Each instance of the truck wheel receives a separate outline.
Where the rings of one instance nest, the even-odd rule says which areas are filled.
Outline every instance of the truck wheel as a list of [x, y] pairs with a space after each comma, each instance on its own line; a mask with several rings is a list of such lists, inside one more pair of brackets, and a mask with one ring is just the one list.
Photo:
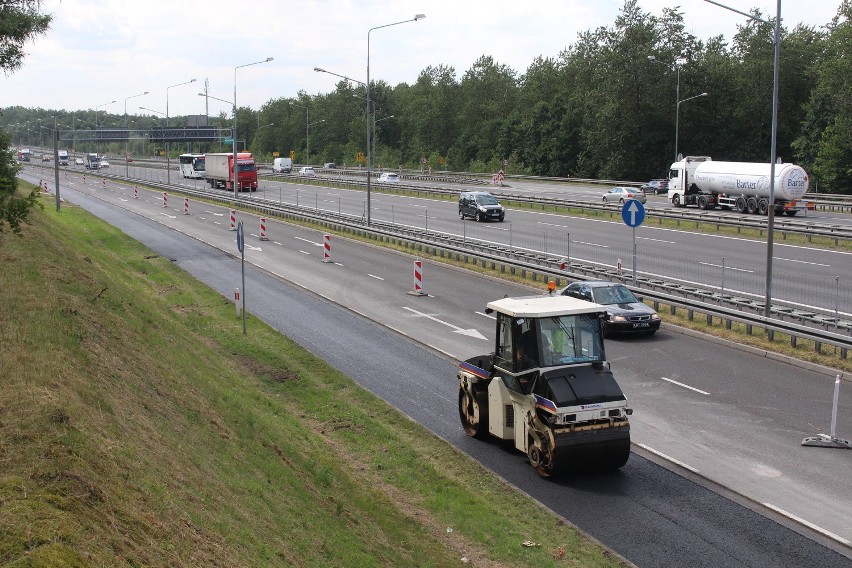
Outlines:
[[742, 197], [740, 197], [736, 199], [735, 204], [736, 210], [740, 213], [744, 213], [747, 211], [747, 207], [746, 200]]
[[675, 194], [672, 198], [672, 203], [673, 207], [682, 207], [679, 194]]
[[768, 203], [765, 199], [761, 199], [758, 204], [758, 213], [763, 216], [766, 216], [768, 213], [769, 204]]
[[705, 210], [708, 209], [708, 202], [706, 196], [699, 196], [697, 201], [697, 205], [699, 209]]
[[796, 215], [798, 211], [796, 210], [787, 210], [786, 212], [785, 210], [785, 215], [792, 217]]
[[530, 464], [538, 473], [543, 478], [550, 478], [553, 474], [552, 462], [545, 449], [538, 446], [533, 436], [528, 436], [527, 454]]
[[459, 412], [460, 418], [464, 431], [468, 436], [480, 439], [485, 438], [488, 433], [488, 410], [487, 391], [483, 390], [478, 390], [472, 385], [469, 390], [460, 385], [459, 390]]
[[757, 211], [758, 206], [757, 201], [755, 198], [751, 197], [747, 199], [747, 212], [750, 214], [755, 214]]

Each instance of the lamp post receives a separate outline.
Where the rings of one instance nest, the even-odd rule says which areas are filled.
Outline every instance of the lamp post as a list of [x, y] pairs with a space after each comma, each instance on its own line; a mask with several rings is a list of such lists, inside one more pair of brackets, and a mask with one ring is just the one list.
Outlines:
[[305, 159], [306, 165], [309, 165], [309, 126], [310, 128], [309, 119], [309, 107], [306, 105], [302, 105], [298, 103], [292, 102], [290, 104], [300, 107], [305, 109], [306, 113], [306, 157]]
[[700, 94], [677, 101], [676, 108], [676, 125], [675, 148], [675, 160], [677, 160], [678, 154], [678, 145], [679, 123], [679, 110], [681, 103], [697, 98], [704, 97], [709, 93], [705, 92]]
[[[772, 258], [773, 254], [774, 229], [775, 169], [777, 157], [777, 119], [779, 82], [780, 40], [781, 0], [777, 0], [776, 11], [776, 18], [774, 24], [774, 53], [773, 76], [773, 90], [771, 128], [770, 173], [770, 190], [767, 226], [767, 250], [766, 271], [764, 316], [769, 319], [771, 311]], [[714, 0], [704, 0], [710, 3], [744, 16], [752, 20], [770, 25], [769, 21], [761, 19], [749, 14], [724, 5]]]
[[375, 27], [369, 29], [367, 35], [367, 75], [366, 96], [367, 100], [366, 107], [367, 116], [366, 133], [367, 159], [367, 225], [370, 226], [371, 222], [371, 207], [370, 198], [371, 176], [371, 158], [370, 119], [370, 35], [373, 30], [384, 28], [410, 22], [415, 22], [426, 17], [424, 14], [416, 14], [414, 18]]
[[233, 173], [234, 199], [236, 200], [239, 186], [238, 179], [238, 160], [237, 137], [237, 70], [240, 68], [273, 61], [274, 57], [268, 57], [264, 60], [237, 66], [234, 69], [234, 87], [233, 110], [234, 115], [233, 124], [233, 138], [234, 142], [233, 147]]
[[377, 123], [394, 118], [394, 115], [390, 115], [381, 119], [376, 120], [375, 115], [375, 110], [374, 108], [373, 123], [373, 153], [377, 155], [377, 129], [376, 127]]
[[[168, 92], [171, 88], [188, 84], [195, 82], [197, 80], [194, 78], [188, 81], [166, 87], [166, 127], [169, 128], [169, 94]], [[167, 168], [167, 184], [170, 184], [170, 143], [166, 140]], [[166, 132], [166, 136], [168, 139], [168, 132]]]
[[129, 132], [127, 132], [128, 126], [127, 103], [128, 99], [135, 98], [149, 94], [146, 90], [145, 92], [127, 97], [124, 100], [124, 124], [126, 133], [125, 134], [126, 138], [125, 143], [125, 157], [126, 173], [126, 177], [129, 177], [129, 165], [127, 161], [128, 150]]

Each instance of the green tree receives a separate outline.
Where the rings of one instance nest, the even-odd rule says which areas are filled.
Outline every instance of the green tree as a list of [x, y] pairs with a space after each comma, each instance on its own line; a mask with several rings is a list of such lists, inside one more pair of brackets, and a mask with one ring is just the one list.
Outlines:
[[[20, 68], [23, 63], [25, 43], [46, 32], [51, 20], [51, 16], [40, 13], [41, 2], [37, 0], [0, 0], [0, 67], [7, 76]], [[4, 131], [0, 136], [0, 235], [7, 224], [14, 234], [21, 235], [21, 224], [27, 221], [30, 210], [37, 204], [38, 188], [26, 195], [22, 197], [17, 195], [17, 180], [16, 175], [19, 170], [13, 152], [10, 148], [11, 139]]]

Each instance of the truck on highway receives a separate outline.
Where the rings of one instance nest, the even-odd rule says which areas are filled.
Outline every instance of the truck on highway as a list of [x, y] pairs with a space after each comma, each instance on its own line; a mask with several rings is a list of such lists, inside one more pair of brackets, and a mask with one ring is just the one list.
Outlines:
[[96, 170], [100, 169], [101, 165], [101, 157], [96, 153], [87, 153], [85, 159], [85, 169]]
[[18, 160], [21, 162], [30, 162], [31, 158], [31, 150], [28, 148], [21, 148], [18, 152]]
[[[206, 180], [212, 188], [224, 188], [229, 190], [233, 189], [233, 163], [234, 155], [230, 153], [207, 153], [205, 157]], [[257, 191], [258, 186], [257, 167], [251, 153], [245, 152], [237, 153], [238, 168], [237, 181], [239, 190]]]
[[65, 150], [58, 150], [58, 162], [60, 166], [68, 166], [69, 164], [69, 156], [67, 151]]
[[628, 417], [633, 413], [606, 359], [601, 323], [606, 316], [606, 307], [581, 299], [557, 295], [505, 298], [488, 303], [485, 312], [496, 315], [494, 353], [470, 358], [460, 363], [458, 370], [458, 401], [461, 424], [468, 435], [475, 438], [493, 437], [512, 442], [516, 449], [526, 454], [530, 464], [543, 478], [570, 472], [620, 468], [628, 460], [630, 449], [630, 428]]
[[[712, 161], [708, 156], [688, 156], [671, 165], [667, 196], [674, 207], [693, 205], [705, 210], [719, 207], [725, 210], [734, 209], [741, 213], [767, 215], [769, 210], [771, 164], [764, 163]], [[794, 216], [800, 211], [815, 209], [815, 204], [804, 199], [809, 183], [808, 176], [804, 169], [794, 164], [775, 164], [774, 213]]]

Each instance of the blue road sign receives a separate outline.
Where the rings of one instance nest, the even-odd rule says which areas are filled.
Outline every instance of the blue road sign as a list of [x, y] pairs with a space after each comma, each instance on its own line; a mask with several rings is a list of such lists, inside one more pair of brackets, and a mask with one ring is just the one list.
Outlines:
[[243, 224], [241, 220], [237, 226], [237, 233], [236, 237], [238, 250], [242, 253], [244, 252], [244, 243]]
[[635, 199], [629, 199], [624, 204], [622, 208], [622, 216], [625, 223], [628, 227], [635, 228], [643, 223], [645, 215], [645, 209], [642, 203]]

